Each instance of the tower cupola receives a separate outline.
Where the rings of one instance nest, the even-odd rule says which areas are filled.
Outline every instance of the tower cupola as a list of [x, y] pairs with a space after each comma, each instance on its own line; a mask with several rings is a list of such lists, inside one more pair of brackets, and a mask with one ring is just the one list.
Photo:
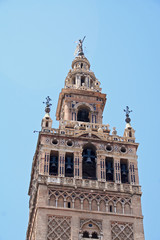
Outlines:
[[82, 46], [84, 39], [83, 40], [79, 40], [75, 53], [78, 54], [72, 62], [72, 66], [71, 64], [72, 69], [69, 72], [65, 80], [65, 88], [68, 88], [77, 89], [90, 91], [101, 92], [100, 83], [97, 78], [96, 78], [94, 73], [90, 70], [90, 64], [88, 60], [84, 55], [83, 50], [83, 46]]

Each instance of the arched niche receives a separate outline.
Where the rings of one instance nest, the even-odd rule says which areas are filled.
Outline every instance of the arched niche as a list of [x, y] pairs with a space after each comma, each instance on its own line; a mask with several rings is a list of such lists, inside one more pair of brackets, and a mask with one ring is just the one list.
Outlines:
[[89, 210], [89, 203], [88, 199], [84, 199], [83, 204], [83, 210]]
[[76, 198], [75, 201], [75, 208], [77, 209], [81, 209], [81, 202], [79, 198]]
[[50, 199], [49, 200], [49, 205], [52, 206], [56, 206], [56, 199], [54, 195], [51, 195]]
[[58, 199], [58, 207], [64, 207], [64, 200], [62, 196], [61, 195]]
[[83, 159], [82, 164], [82, 174], [84, 179], [87, 179], [96, 180], [96, 149], [94, 145], [90, 144], [86, 144], [85, 146], [84, 144], [82, 155]]
[[124, 206], [124, 213], [127, 214], [131, 214], [131, 209], [129, 204], [127, 202]]
[[123, 213], [122, 209], [122, 205], [119, 201], [116, 206], [116, 212], [122, 214]]
[[91, 205], [92, 212], [93, 211], [98, 211], [98, 207], [97, 203], [95, 199], [93, 199]]
[[104, 200], [101, 200], [100, 203], [100, 211], [105, 212], [106, 210], [106, 205]]

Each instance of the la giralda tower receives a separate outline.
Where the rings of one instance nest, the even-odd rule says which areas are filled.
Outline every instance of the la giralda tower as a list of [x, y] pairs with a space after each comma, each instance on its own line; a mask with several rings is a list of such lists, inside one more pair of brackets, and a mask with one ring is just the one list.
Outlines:
[[138, 144], [135, 140], [135, 130], [131, 127], [130, 111], [127, 106], [125, 110], [126, 118], [126, 124], [123, 136], [118, 136], [115, 128], [111, 131], [108, 124], [106, 125], [102, 123], [104, 109], [106, 101], [106, 94], [101, 93], [100, 83], [97, 79], [95, 75], [90, 69], [90, 64], [83, 52], [83, 40], [79, 40], [77, 47], [77, 55], [73, 61], [71, 67], [65, 81], [65, 86], [60, 93], [56, 113], [56, 118], [59, 122], [59, 129], [54, 128], [50, 114], [51, 100], [48, 96], [46, 100], [45, 114], [42, 120], [41, 129], [39, 133], [37, 145], [32, 165], [29, 193], [30, 198], [29, 205], [29, 220], [26, 240], [85, 240], [89, 239], [110, 240], [144, 240], [143, 223], [143, 219], [141, 207], [141, 189], [139, 182], [137, 160], [137, 152]]

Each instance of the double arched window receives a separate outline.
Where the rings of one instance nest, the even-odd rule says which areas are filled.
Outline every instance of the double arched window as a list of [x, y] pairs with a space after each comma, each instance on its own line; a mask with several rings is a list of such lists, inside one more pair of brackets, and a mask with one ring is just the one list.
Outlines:
[[[83, 234], [83, 238], [97, 239], [98, 239], [98, 235], [97, 232], [94, 232], [91, 234], [90, 235], [88, 231], [84, 231]], [[91, 237], [90, 238], [90, 236], [91, 236]]]
[[89, 232], [85, 231], [83, 233], [83, 238], [89, 238]]

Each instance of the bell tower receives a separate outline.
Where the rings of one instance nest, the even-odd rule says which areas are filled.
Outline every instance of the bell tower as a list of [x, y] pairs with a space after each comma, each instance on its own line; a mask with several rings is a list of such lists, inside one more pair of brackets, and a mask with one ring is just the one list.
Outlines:
[[126, 125], [123, 136], [118, 135], [115, 127], [111, 133], [108, 123], [103, 125], [102, 118], [106, 100], [106, 94], [101, 93], [100, 83], [90, 68], [90, 64], [83, 52], [83, 40], [79, 40], [77, 47], [77, 55], [73, 61], [72, 66], [65, 80], [65, 85], [59, 96], [56, 114], [56, 118], [59, 122], [59, 128], [55, 129], [52, 125], [52, 120], [50, 116], [51, 99], [47, 96], [46, 101], [45, 115], [42, 120], [41, 129], [39, 133], [36, 151], [33, 159], [29, 192], [30, 199], [29, 204], [29, 222], [27, 232], [27, 240], [85, 240], [89, 239], [112, 240], [144, 240], [143, 223], [143, 218], [141, 208], [141, 188], [139, 184], [137, 160], [137, 152], [138, 144], [135, 140], [135, 132], [131, 125], [130, 111], [128, 107], [124, 110], [126, 114]]

